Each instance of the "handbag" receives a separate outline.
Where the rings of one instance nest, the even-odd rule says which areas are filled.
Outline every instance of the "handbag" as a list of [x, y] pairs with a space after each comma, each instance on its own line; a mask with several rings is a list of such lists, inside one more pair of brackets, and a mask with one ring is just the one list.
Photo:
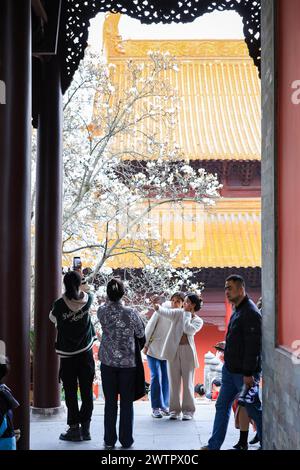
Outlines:
[[134, 401], [143, 398], [146, 394], [145, 381], [145, 377], [144, 368], [141, 355], [141, 351], [145, 345], [146, 339], [144, 335], [142, 338], [137, 338], [135, 335], [135, 353], [136, 369], [135, 384]]

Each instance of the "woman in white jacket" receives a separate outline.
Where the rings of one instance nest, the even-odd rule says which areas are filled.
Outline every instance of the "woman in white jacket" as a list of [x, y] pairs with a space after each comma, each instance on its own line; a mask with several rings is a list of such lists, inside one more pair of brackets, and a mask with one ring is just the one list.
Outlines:
[[[158, 315], [171, 321], [171, 326], [166, 338], [162, 351], [162, 355], [168, 362], [168, 366], [170, 390], [170, 419], [179, 419], [182, 411], [182, 420], [188, 420], [192, 419], [195, 411], [194, 392], [194, 370], [199, 366], [194, 339], [195, 334], [200, 331], [203, 325], [203, 320], [194, 313], [201, 309], [202, 301], [195, 293], [187, 293], [184, 300], [183, 309], [170, 309], [155, 305], [154, 307]], [[182, 405], [180, 402], [181, 378], [183, 385]]]
[[[164, 318], [156, 312], [154, 312], [146, 327], [145, 333], [146, 341], [143, 352], [147, 354], [147, 358], [150, 370], [150, 394], [152, 410], [152, 416], [155, 418], [161, 418], [169, 415], [169, 384], [167, 368], [167, 362], [162, 355], [162, 352], [167, 335], [171, 327], [171, 323], [169, 319]], [[171, 298], [171, 304], [172, 308], [182, 308], [184, 299], [184, 294], [181, 292], [175, 292]]]

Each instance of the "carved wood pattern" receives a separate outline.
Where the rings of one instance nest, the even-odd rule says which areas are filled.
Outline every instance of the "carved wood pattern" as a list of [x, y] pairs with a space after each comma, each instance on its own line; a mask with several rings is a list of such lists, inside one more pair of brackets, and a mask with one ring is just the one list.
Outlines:
[[186, 23], [190, 22], [206, 13], [217, 10], [222, 11], [228, 10], [235, 11], [242, 17], [243, 21], [245, 39], [249, 52], [260, 72], [261, 49], [260, 44], [260, 14], [261, 4], [260, 0], [219, 0], [215, 1], [209, 0], [169, 0], [165, 2], [158, 0], [64, 0], [62, 4], [62, 10], [59, 47], [59, 53], [62, 70], [62, 83], [63, 93], [68, 88], [83, 56], [87, 43], [90, 20], [99, 12], [113, 12], [125, 14], [137, 19], [146, 24], [179, 22]]

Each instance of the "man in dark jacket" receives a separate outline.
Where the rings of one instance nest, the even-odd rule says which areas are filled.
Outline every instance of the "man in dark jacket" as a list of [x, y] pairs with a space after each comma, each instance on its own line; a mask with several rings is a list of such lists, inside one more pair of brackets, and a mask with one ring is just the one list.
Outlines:
[[216, 450], [220, 449], [225, 439], [233, 401], [239, 392], [249, 390], [248, 396], [246, 395], [243, 403], [247, 410], [249, 417], [253, 419], [256, 424], [258, 436], [261, 442], [262, 432], [262, 413], [261, 404], [257, 392], [254, 397], [249, 391], [256, 388], [260, 380], [261, 364], [261, 314], [252, 300], [246, 295], [245, 288], [245, 283], [242, 277], [238, 275], [231, 275], [226, 279], [225, 286], [225, 293], [228, 301], [235, 306], [228, 327], [224, 357], [224, 364], [222, 372], [222, 385], [216, 405], [216, 413], [212, 435], [207, 445], [202, 450]]

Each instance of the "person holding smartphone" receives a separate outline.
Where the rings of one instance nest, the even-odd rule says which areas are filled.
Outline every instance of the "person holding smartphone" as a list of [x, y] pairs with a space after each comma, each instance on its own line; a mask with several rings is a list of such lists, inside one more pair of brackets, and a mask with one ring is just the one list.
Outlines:
[[87, 282], [85, 275], [87, 271], [91, 268], [86, 268], [82, 270], [82, 265], [81, 258], [79, 257], [74, 257], [73, 260], [73, 271], [74, 271], [78, 272], [81, 276], [81, 282], [80, 289], [81, 291], [86, 293], [90, 292], [90, 287], [88, 283]]
[[[154, 308], [159, 316], [167, 319], [171, 322], [171, 326], [166, 336], [162, 351], [162, 356], [168, 360], [168, 371], [170, 387], [170, 420], [179, 420], [182, 412], [182, 421], [192, 420], [195, 412], [194, 389], [194, 376], [195, 370], [199, 365], [194, 337], [201, 329], [203, 325], [203, 320], [195, 313], [201, 309], [203, 301], [197, 294], [190, 292], [185, 294], [182, 308], [166, 308], [154, 303]], [[181, 388], [182, 390], [182, 400], [181, 397]]]
[[[65, 293], [55, 302], [49, 316], [50, 320], [54, 323], [57, 329], [57, 336], [55, 346], [56, 351], [60, 358], [60, 375], [65, 393], [65, 399], [68, 412], [67, 421], [69, 428], [65, 433], [60, 433], [59, 439], [67, 441], [75, 441], [90, 440], [90, 424], [93, 408], [93, 392], [92, 388], [95, 371], [95, 366], [92, 348], [96, 336], [89, 312], [93, 299], [92, 293], [81, 291], [82, 276], [76, 271], [68, 271], [64, 277]], [[82, 402], [81, 408], [79, 409], [77, 396], [78, 384]]]
[[73, 270], [76, 271], [80, 271], [80, 273], [82, 269], [82, 265], [81, 258], [80, 257], [73, 257]]

